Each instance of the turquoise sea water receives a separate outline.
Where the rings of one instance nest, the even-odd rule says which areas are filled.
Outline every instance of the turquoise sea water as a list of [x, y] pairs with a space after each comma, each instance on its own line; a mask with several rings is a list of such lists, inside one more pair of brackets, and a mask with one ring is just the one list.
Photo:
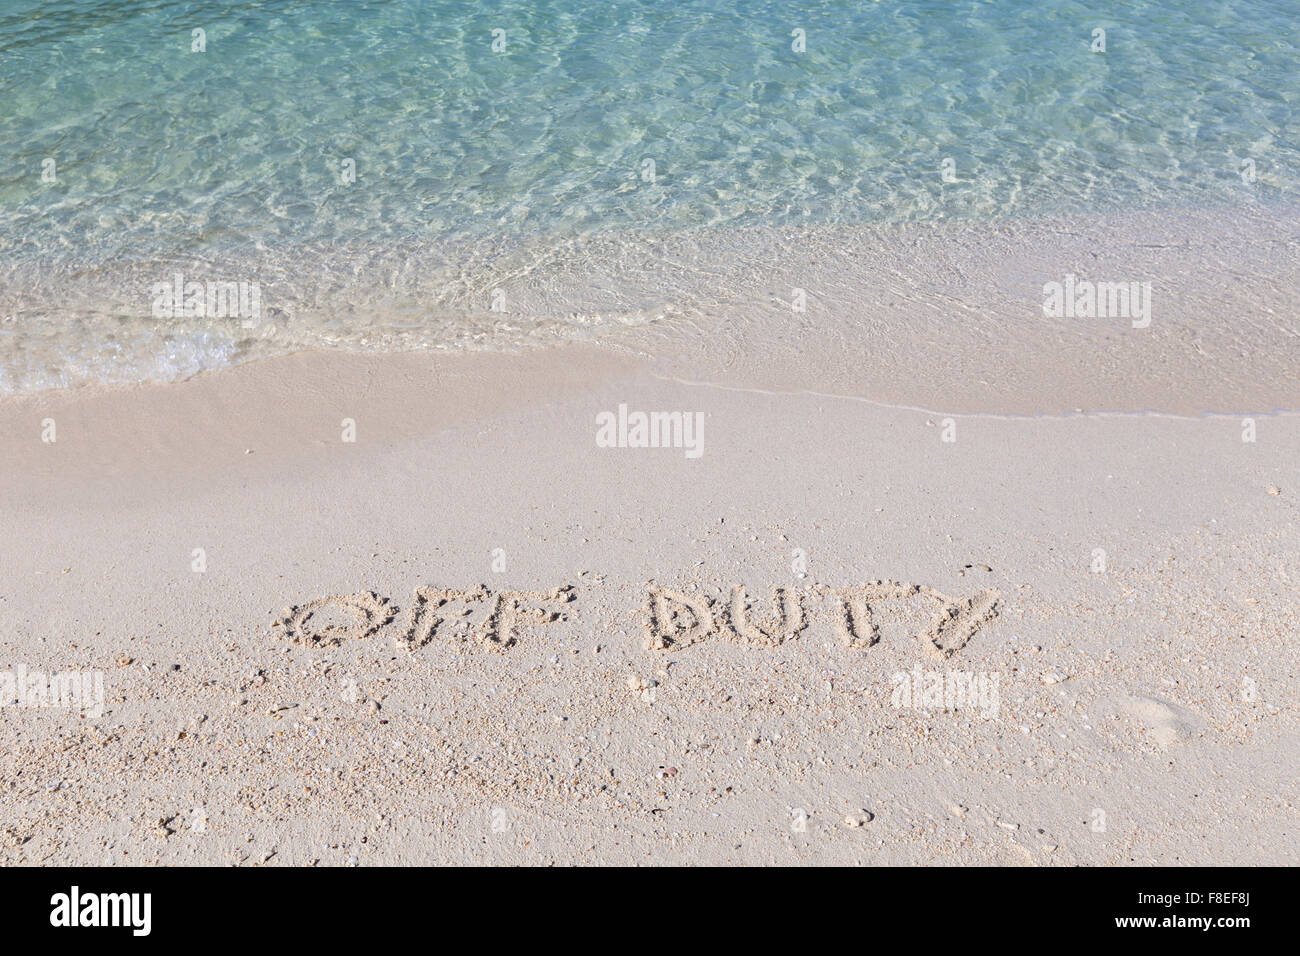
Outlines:
[[[498, 330], [647, 320], [673, 307], [671, 291], [649, 299], [633, 269], [644, 256], [615, 254], [565, 309], [563, 280], [590, 268], [591, 242], [687, 231], [1050, 215], [1082, 211], [1295, 201], [1300, 170], [1300, 8], [1294, 0], [843, 2], [568, 0], [199, 3], [174, 0], [0, 0], [0, 390], [181, 375], [275, 349], [339, 345], [436, 345], [469, 342]], [[179, 271], [189, 278], [257, 281], [265, 314], [253, 329], [228, 319], [153, 316], [149, 288]], [[528, 307], [491, 312], [491, 292], [513, 279]]]

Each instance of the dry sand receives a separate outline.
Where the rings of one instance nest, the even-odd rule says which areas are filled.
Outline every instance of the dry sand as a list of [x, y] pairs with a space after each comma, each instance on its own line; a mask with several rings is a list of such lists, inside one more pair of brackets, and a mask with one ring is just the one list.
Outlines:
[[[47, 392], [0, 401], [0, 492], [5, 540], [0, 578], [0, 669], [103, 671], [104, 712], [8, 705], [1, 709], [0, 862], [61, 864], [702, 863], [1134, 864], [1295, 863], [1300, 852], [1296, 778], [1300, 415], [1257, 415], [1252, 443], [1239, 416], [1096, 415], [1020, 418], [918, 411], [846, 398], [683, 383], [627, 352], [568, 346], [514, 355], [292, 355], [170, 385]], [[598, 448], [596, 416], [619, 407], [703, 414], [702, 455], [675, 448]], [[898, 675], [976, 675], [981, 700], [900, 701]]]

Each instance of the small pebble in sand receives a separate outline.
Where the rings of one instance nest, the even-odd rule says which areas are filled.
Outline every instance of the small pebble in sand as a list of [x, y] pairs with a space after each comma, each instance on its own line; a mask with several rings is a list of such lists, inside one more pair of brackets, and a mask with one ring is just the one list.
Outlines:
[[648, 679], [632, 673], [627, 680], [627, 685], [628, 689], [635, 692], [645, 690], [657, 686], [658, 682], [652, 679]]
[[846, 815], [843, 821], [844, 826], [850, 829], [855, 829], [860, 828], [873, 820], [874, 816], [871, 812], [864, 810], [858, 813]]
[[1046, 685], [1053, 685], [1061, 683], [1068, 679], [1068, 675], [1058, 671], [1045, 672], [1041, 677], [1042, 683]]

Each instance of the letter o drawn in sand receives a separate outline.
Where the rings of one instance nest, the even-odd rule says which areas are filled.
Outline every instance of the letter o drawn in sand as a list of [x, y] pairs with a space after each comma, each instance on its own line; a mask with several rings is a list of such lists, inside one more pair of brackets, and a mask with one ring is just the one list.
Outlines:
[[[311, 646], [331, 646], [340, 644], [344, 639], [358, 639], [370, 637], [394, 617], [388, 598], [378, 596], [371, 591], [349, 595], [337, 595], [321, 598], [302, 605], [286, 609], [281, 619], [272, 626], [282, 626], [287, 637], [295, 643]], [[317, 624], [317, 614], [328, 608], [342, 609], [355, 620], [347, 623], [327, 622]]]

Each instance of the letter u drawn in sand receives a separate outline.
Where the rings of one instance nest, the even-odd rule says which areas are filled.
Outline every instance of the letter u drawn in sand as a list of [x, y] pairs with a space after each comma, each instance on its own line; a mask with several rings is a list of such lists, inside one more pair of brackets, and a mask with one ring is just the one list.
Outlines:
[[801, 594], [782, 587], [774, 588], [773, 605], [777, 612], [777, 619], [760, 622], [752, 619], [749, 614], [747, 596], [743, 585], [737, 585], [732, 588], [729, 610], [729, 621], [736, 634], [750, 644], [761, 646], [777, 646], [795, 635], [804, 628]]

